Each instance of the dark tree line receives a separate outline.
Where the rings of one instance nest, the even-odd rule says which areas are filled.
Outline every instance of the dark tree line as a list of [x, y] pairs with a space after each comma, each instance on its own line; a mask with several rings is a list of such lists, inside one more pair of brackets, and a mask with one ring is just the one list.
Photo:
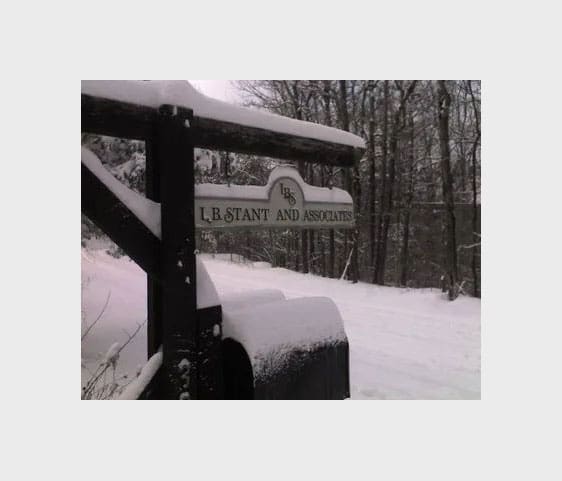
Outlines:
[[288, 258], [297, 257], [289, 267], [332, 277], [340, 277], [345, 269], [347, 278], [354, 282], [362, 280], [379, 284], [426, 286], [442, 285], [452, 300], [461, 290], [479, 296], [480, 274], [479, 246], [480, 242], [480, 81], [279, 80], [275, 81], [240, 81], [237, 87], [246, 94], [246, 103], [284, 115], [336, 127], [356, 134], [366, 139], [367, 153], [353, 169], [335, 169], [314, 165], [298, 166], [306, 181], [314, 185], [343, 187], [352, 194], [356, 208], [357, 228], [351, 231], [302, 231], [299, 238], [287, 244]]
[[[315, 230], [200, 232], [200, 251], [239, 253], [252, 260], [268, 261], [274, 265], [333, 278], [345, 277], [353, 282], [362, 281], [383, 285], [422, 287], [442, 287], [453, 300], [461, 291], [480, 297], [480, 81], [306, 80], [237, 81], [248, 104], [293, 118], [319, 123], [352, 132], [365, 139], [367, 149], [363, 158], [351, 169], [300, 163], [294, 165], [309, 184], [326, 187], [339, 187], [349, 191], [355, 202], [356, 228], [351, 230]], [[197, 151], [196, 156], [196, 177], [198, 182], [230, 182], [243, 185], [265, 185], [272, 168], [285, 162], [223, 152]], [[144, 168], [142, 143], [89, 136], [82, 141], [95, 151], [114, 174], [137, 190], [143, 191]]]

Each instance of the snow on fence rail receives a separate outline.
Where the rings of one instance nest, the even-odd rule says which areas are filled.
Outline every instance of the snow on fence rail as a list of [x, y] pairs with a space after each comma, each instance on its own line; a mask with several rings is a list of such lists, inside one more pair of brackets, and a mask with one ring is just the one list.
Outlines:
[[266, 130], [297, 137], [301, 137], [353, 147], [361, 149], [365, 147], [365, 143], [363, 139], [351, 133], [334, 128], [318, 124], [285, 117], [268, 112], [239, 106], [208, 97], [196, 90], [188, 81], [182, 80], [165, 81], [105, 80], [86, 81], [82, 81], [82, 93], [97, 97], [120, 101], [155, 108], [165, 104], [175, 105], [193, 110], [193, 116]]
[[162, 365], [163, 355], [161, 347], [146, 363], [141, 370], [140, 374], [127, 386], [118, 399], [121, 400], [135, 400], [139, 398], [147, 388], [154, 377]]
[[168, 105], [193, 110], [193, 118], [189, 121], [195, 147], [267, 156], [277, 158], [346, 166], [352, 166], [362, 155], [365, 150], [365, 141], [354, 134], [330, 127], [280, 116], [267, 112], [242, 107], [209, 98], [198, 92], [186, 81], [82, 81], [82, 123], [84, 131], [121, 137], [144, 139], [152, 136], [154, 122], [159, 106]]
[[161, 225], [160, 204], [155, 202], [136, 192], [129, 188], [110, 173], [103, 165], [98, 157], [87, 148], [82, 147], [81, 152], [81, 163], [88, 168], [95, 177], [100, 181], [157, 237], [161, 239]]

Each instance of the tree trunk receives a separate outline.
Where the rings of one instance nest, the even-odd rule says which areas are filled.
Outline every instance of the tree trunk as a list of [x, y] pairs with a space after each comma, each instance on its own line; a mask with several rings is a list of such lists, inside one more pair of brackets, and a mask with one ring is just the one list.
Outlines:
[[410, 127], [411, 131], [410, 144], [410, 149], [408, 161], [408, 190], [406, 196], [406, 204], [403, 227], [402, 240], [402, 245], [400, 257], [400, 273], [399, 284], [403, 286], [407, 286], [408, 278], [409, 244], [411, 208], [413, 199], [414, 179], [414, 172], [415, 138], [413, 117], [410, 115]]
[[453, 188], [453, 181], [450, 162], [449, 133], [449, 115], [451, 100], [444, 79], [438, 82], [438, 120], [441, 162], [442, 191], [445, 207], [444, 211], [445, 215], [446, 245], [446, 257], [448, 298], [453, 301], [458, 295], [457, 247], [456, 242], [456, 233]]
[[393, 117], [389, 148], [390, 158], [389, 156], [388, 175], [386, 185], [383, 189], [384, 196], [382, 200], [382, 213], [380, 242], [377, 247], [378, 255], [376, 270], [377, 277], [376, 284], [384, 284], [387, 253], [388, 238], [393, 205], [393, 194], [396, 171], [396, 163], [398, 155], [399, 140], [399, 136], [404, 126], [403, 116], [408, 99], [413, 92], [415, 88], [417, 81], [412, 81], [404, 94], [400, 85], [397, 85], [401, 92], [401, 98], [399, 108], [394, 112]]
[[[325, 123], [328, 127], [332, 125], [331, 118], [330, 104], [331, 100], [331, 86], [329, 80], [325, 80], [324, 83], [323, 95], [325, 118]], [[329, 229], [329, 254], [328, 273], [330, 278], [335, 278], [335, 233], [334, 229]], [[328, 183], [330, 188], [333, 187], [334, 179], [334, 171], [333, 166], [330, 166]]]
[[[327, 264], [325, 248], [325, 234], [324, 230], [320, 230], [318, 234], [319, 247], [321, 252], [321, 262], [322, 276], [325, 277], [327, 276]], [[320, 168], [320, 174], [321, 178], [320, 179], [321, 187], [325, 187], [326, 185], [325, 170], [325, 166], [321, 165]]]
[[384, 283], [384, 262], [381, 258], [382, 236], [382, 227], [387, 186], [387, 178], [386, 171], [387, 167], [388, 123], [388, 112], [389, 94], [388, 81], [385, 79], [383, 88], [384, 96], [383, 119], [382, 150], [381, 165], [381, 188], [379, 205], [380, 212], [378, 219], [376, 230], [377, 241], [376, 246], [376, 260], [374, 270], [374, 276], [373, 283], [383, 285]]
[[[339, 80], [339, 87], [340, 100], [339, 105], [339, 114], [342, 130], [350, 131], [350, 126], [347, 99], [347, 84], [346, 80]], [[353, 199], [353, 192], [352, 169], [347, 167], [344, 171], [343, 180], [343, 189], [350, 193]], [[347, 257], [348, 255], [349, 242], [350, 238], [349, 232], [346, 228], [344, 231], [344, 256]]]
[[[466, 130], [467, 110], [466, 93], [462, 87], [462, 82], [459, 81], [457, 97], [457, 101], [455, 106], [456, 116], [456, 126], [458, 134], [458, 140], [456, 143], [458, 147], [458, 161], [460, 173], [460, 189], [464, 200], [464, 195], [466, 191], [467, 167], [467, 158], [465, 144]], [[464, 98], [460, 99], [463, 92]]]
[[[309, 273], [310, 270], [309, 265], [309, 233], [307, 229], [302, 229], [300, 234], [301, 240], [301, 247], [302, 269], [302, 273]], [[303, 164], [302, 169], [300, 167], [298, 171], [301, 171], [301, 175], [306, 183], [307, 181], [304, 166]]]
[[[300, 233], [300, 251], [302, 263], [302, 272], [307, 273], [309, 272], [308, 240], [308, 232], [303, 228]], [[294, 110], [294, 117], [298, 120], [303, 120], [302, 106], [300, 97], [299, 96], [299, 89], [298, 82], [300, 81], [294, 80], [292, 86], [292, 98]], [[298, 169], [301, 176], [306, 183], [307, 180], [305, 163], [299, 160], [298, 165]]]
[[375, 207], [376, 202], [375, 161], [375, 96], [374, 87], [370, 84], [369, 105], [369, 115], [368, 148], [369, 178], [369, 239], [370, 243], [369, 247], [370, 257], [370, 265], [374, 267], [375, 261], [375, 237], [376, 233], [375, 226], [375, 216], [376, 212]]
[[[477, 179], [477, 151], [481, 136], [480, 121], [480, 113], [476, 101], [472, 87], [472, 81], [468, 80], [468, 85], [474, 112], [477, 133], [472, 146], [472, 163], [471, 167], [472, 173], [472, 202], [473, 206], [472, 215], [472, 230], [473, 244], [479, 243], [480, 239], [477, 232], [478, 230]], [[476, 297], [480, 297], [480, 287], [479, 278], [477, 270], [477, 257], [480, 250], [477, 246], [472, 249], [472, 256], [471, 265], [473, 277], [473, 295]]]
[[[315, 273], [315, 251], [314, 240], [315, 238], [313, 229], [307, 229], [306, 232], [308, 240], [308, 272]], [[314, 173], [313, 164], [309, 163], [308, 166], [308, 177], [307, 181], [310, 185], [314, 185]]]
[[351, 262], [351, 279], [353, 283], [357, 283], [359, 279], [359, 234], [360, 236], [359, 226], [361, 217], [361, 186], [358, 167], [353, 167], [353, 182], [352, 197], [356, 206], [356, 224], [352, 232], [352, 253], [353, 251]]

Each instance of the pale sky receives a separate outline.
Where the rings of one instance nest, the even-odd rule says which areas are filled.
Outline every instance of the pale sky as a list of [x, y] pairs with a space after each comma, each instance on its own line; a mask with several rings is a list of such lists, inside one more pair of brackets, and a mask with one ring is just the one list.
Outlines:
[[240, 100], [239, 96], [237, 95], [235, 87], [231, 84], [232, 80], [189, 80], [190, 83], [207, 96], [232, 103], [235, 103]]

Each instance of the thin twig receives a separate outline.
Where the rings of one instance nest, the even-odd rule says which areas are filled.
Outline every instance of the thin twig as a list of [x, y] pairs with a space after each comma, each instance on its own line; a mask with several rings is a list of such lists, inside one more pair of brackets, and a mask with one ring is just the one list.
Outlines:
[[473, 243], [475, 244], [467, 245], [462, 245], [458, 246], [457, 250], [465, 249], [469, 249], [482, 246], [481, 245], [481, 243]]
[[88, 327], [84, 333], [81, 338], [81, 341], [83, 341], [90, 331], [101, 318], [104, 313], [106, 309], [111, 296], [111, 291], [109, 291], [104, 305], [101, 311], [93, 323], [88, 326]]

